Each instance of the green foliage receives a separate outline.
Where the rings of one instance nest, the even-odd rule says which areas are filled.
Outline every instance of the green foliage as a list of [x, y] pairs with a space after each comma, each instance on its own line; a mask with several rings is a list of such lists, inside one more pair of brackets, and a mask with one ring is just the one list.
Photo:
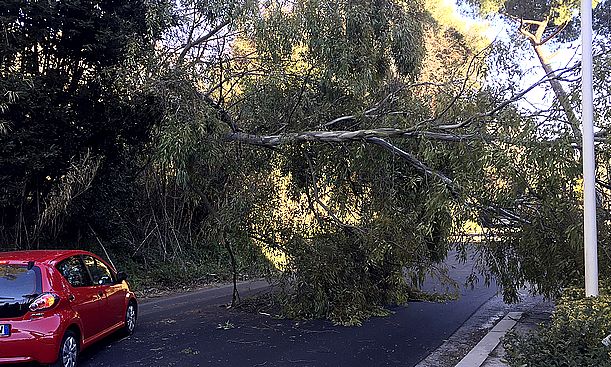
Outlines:
[[267, 2], [256, 20], [256, 41], [258, 50], [264, 55], [270, 55], [274, 63], [291, 55], [295, 48], [304, 47], [302, 55], [312, 67], [323, 73], [324, 78], [358, 91], [376, 84], [393, 72], [398, 72], [401, 76], [414, 75], [417, 71], [424, 55], [422, 28], [424, 10], [419, 2], [371, 1], [346, 2], [348, 1], [306, 0], [290, 5], [277, 1]]
[[[140, 164], [131, 158], [149, 140], [149, 134], [159, 117], [153, 97], [134, 89], [121, 89], [124, 74], [116, 70], [129, 56], [144, 57], [152, 48], [153, 42], [162, 30], [147, 23], [148, 9], [144, 2], [70, 1], [28, 2], [6, 0], [0, 3], [0, 21], [7, 43], [0, 48], [0, 119], [3, 132], [0, 136], [0, 184], [3, 188], [0, 198], [2, 221], [0, 232], [3, 242], [28, 247], [40, 242], [77, 240], [87, 227], [86, 223], [107, 223], [117, 208], [113, 200], [130, 202], [130, 177]], [[83, 178], [79, 188], [65, 186], [63, 210], [51, 212], [51, 205], [65, 175]], [[102, 163], [89, 179], [84, 173], [94, 167], [75, 164], [88, 154], [96, 158], [89, 161]], [[94, 214], [90, 211], [91, 206], [98, 209]]]
[[[112, 260], [121, 265], [121, 269], [129, 274], [130, 285], [140, 294], [155, 295], [161, 291], [167, 291], [174, 292], [180, 289], [197, 288], [207, 284], [223, 282], [229, 282], [233, 275], [230, 263], [225, 253], [215, 253], [221, 249], [217, 247], [211, 251], [192, 251], [192, 253], [185, 253], [180, 260], [162, 262], [154, 259], [144, 262], [142, 257], [119, 257]], [[266, 260], [260, 252], [249, 251], [248, 249], [238, 248], [236, 252], [241, 261], [238, 270], [240, 280], [248, 280], [254, 277], [264, 277], [269, 275], [269, 267]]]
[[[488, 17], [500, 14], [510, 21], [516, 24], [520, 21], [520, 26], [524, 26], [523, 22], [534, 21], [538, 23], [524, 27], [534, 34], [541, 32], [538, 36], [541, 40], [550, 35], [555, 41], [568, 42], [574, 41], [580, 36], [580, 22], [579, 15], [581, 2], [577, 0], [464, 0], [469, 4], [477, 9], [482, 16]], [[604, 20], [607, 16], [609, 5], [606, 0], [593, 0], [592, 4], [594, 11], [594, 30], [598, 31], [604, 28]], [[542, 27], [535, 32], [536, 27]]]
[[[495, 165], [500, 170], [490, 177], [490, 187], [501, 181], [507, 184], [484, 193], [479, 197], [482, 202], [498, 203], [503, 208], [513, 208], [524, 220], [518, 228], [511, 226], [494, 230], [494, 237], [480, 249], [484, 261], [503, 287], [506, 300], [517, 300], [516, 290], [529, 283], [540, 293], [549, 296], [555, 296], [561, 287], [568, 285], [582, 274], [582, 226], [574, 220], [580, 216], [579, 203], [581, 199], [577, 181], [580, 176], [579, 165], [574, 161], [572, 150], [560, 144], [546, 146], [536, 146], [524, 147], [524, 153], [501, 158], [505, 159], [513, 157], [513, 161], [496, 160]], [[542, 161], [555, 162], [549, 166], [541, 166]], [[499, 159], [498, 151], [490, 158]]]
[[[236, 272], [269, 273], [283, 285], [281, 300], [288, 316], [330, 318], [341, 324], [356, 324], [366, 317], [383, 313], [385, 305], [402, 303], [415, 294], [427, 275], [443, 275], [442, 263], [467, 221], [482, 225], [489, 217], [505, 225], [484, 227], [483, 240], [477, 247], [482, 274], [499, 279], [508, 300], [516, 297], [515, 290], [527, 283], [550, 297], [581, 274], [580, 229], [574, 222], [580, 211], [579, 165], [565, 124], [541, 124], [541, 117], [529, 116], [513, 104], [505, 105], [523, 77], [511, 47], [493, 49], [495, 58], [486, 64], [480, 41], [443, 9], [427, 14], [426, 2], [345, 0], [255, 1], [114, 2], [68, 0], [51, 2], [0, 1], [0, 21], [8, 36], [7, 46], [0, 50], [0, 240], [22, 248], [56, 246], [96, 248], [98, 240], [139, 274], [138, 282], [173, 284], [235, 267]], [[268, 149], [227, 141], [234, 134], [280, 134], [285, 139], [305, 131], [349, 131], [381, 128], [409, 129], [409, 134], [382, 139], [396, 148], [387, 150], [366, 140], [294, 143]], [[598, 103], [606, 107], [608, 64], [603, 58], [596, 66]], [[511, 2], [514, 6], [547, 14], [559, 3]], [[600, 226], [602, 249], [609, 246], [605, 204]], [[487, 71], [501, 68], [508, 77], [484, 82]], [[596, 113], [600, 126], [604, 128], [609, 109]], [[563, 121], [556, 111], [544, 116], [551, 121]]]
[[[403, 303], [421, 283], [426, 275], [446, 256], [448, 233], [452, 231], [453, 201], [447, 189], [441, 184], [427, 182], [425, 177], [395, 157], [363, 144], [323, 146], [317, 143], [291, 146], [268, 152], [247, 148], [240, 153], [248, 159], [225, 163], [222, 169], [234, 167], [241, 177], [237, 185], [249, 182], [247, 192], [239, 190], [238, 200], [250, 204], [239, 207], [247, 209], [241, 221], [234, 217], [239, 213], [227, 211], [224, 219], [236, 224], [235, 235], [243, 231], [254, 246], [263, 246], [273, 252], [287, 257], [278, 275], [284, 290], [282, 300], [286, 314], [296, 317], [324, 317], [343, 324], [355, 324], [368, 316], [379, 314], [385, 305]], [[252, 44], [258, 56], [256, 65], [268, 68], [267, 76], [253, 75], [240, 80], [241, 93], [231, 97], [236, 103], [229, 113], [240, 117], [239, 128], [251, 132], [365, 128], [378, 126], [381, 122], [359, 114], [398, 89], [404, 83], [417, 77], [424, 59], [423, 10], [420, 4], [391, 2], [353, 3], [318, 1], [302, 1], [292, 7], [276, 1], [265, 5], [258, 18]], [[400, 92], [382, 108], [387, 110], [407, 108], [415, 116], [427, 114], [429, 109], [420, 99], [405, 92]], [[438, 151], [424, 141], [421, 145], [400, 141], [420, 153], [437, 166], [452, 160], [451, 149]], [[348, 113], [357, 115], [325, 128], [321, 124]], [[408, 126], [409, 121], [400, 117], [388, 121], [398, 127]], [[191, 178], [202, 180], [196, 170]]]
[[[427, 185], [420, 176], [391, 156], [381, 156], [369, 146], [327, 148], [315, 145], [297, 147], [292, 154], [280, 160], [285, 177], [290, 177], [285, 186], [276, 187], [278, 194], [258, 203], [249, 219], [254, 230], [269, 248], [285, 253], [287, 257], [280, 279], [285, 293], [282, 297], [285, 313], [291, 317], [328, 318], [342, 324], [355, 324], [369, 316], [376, 315], [387, 305], [404, 303], [447, 255], [449, 233], [462, 218], [455, 210], [450, 193], [442, 186]], [[345, 158], [338, 161], [337, 157], [342, 151]], [[435, 153], [430, 152], [431, 161]], [[269, 185], [278, 185], [272, 181]]]
[[603, 345], [602, 339], [611, 333], [611, 296], [608, 288], [601, 291], [601, 296], [596, 298], [585, 298], [583, 289], [570, 289], [565, 292], [558, 302], [549, 324], [543, 325], [535, 332], [524, 335], [509, 334], [503, 342], [510, 366], [520, 367], [583, 366], [611, 366], [611, 356], [609, 347]]
[[[291, 265], [297, 267], [295, 274], [298, 278], [284, 289], [291, 290], [283, 298], [285, 312], [289, 317], [310, 318], [330, 318], [338, 323], [348, 325], [355, 324], [372, 315], [381, 313], [382, 307], [392, 303], [400, 303], [405, 301], [404, 295], [395, 300], [384, 288], [391, 286], [393, 274], [392, 267], [387, 267], [368, 261], [368, 266], [361, 266], [367, 255], [363, 245], [353, 235], [338, 233], [315, 238], [311, 246], [298, 245], [292, 246]], [[399, 283], [404, 284], [403, 279], [396, 279]]]
[[603, 0], [598, 2], [598, 4], [593, 11], [593, 30], [601, 35], [608, 35], [611, 31], [611, 13], [609, 0]]
[[[507, 15], [521, 19], [530, 20], [548, 20], [557, 25], [570, 21], [575, 15], [575, 9], [579, 9], [580, 2], [576, 0], [480, 0], [468, 0], [472, 4], [478, 6], [482, 14], [487, 15], [500, 12]], [[592, 3], [595, 7], [596, 2]]]

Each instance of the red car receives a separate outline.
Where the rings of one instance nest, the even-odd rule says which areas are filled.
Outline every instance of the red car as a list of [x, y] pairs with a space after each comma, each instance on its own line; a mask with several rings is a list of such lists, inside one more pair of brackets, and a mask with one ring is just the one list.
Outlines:
[[22, 362], [36, 362], [55, 366], [76, 367], [79, 352], [93, 343], [110, 334], [120, 330], [130, 335], [135, 328], [138, 307], [134, 293], [130, 291], [125, 274], [121, 272], [117, 273], [113, 267], [95, 255], [84, 251], [21, 251], [0, 253], [0, 364]]

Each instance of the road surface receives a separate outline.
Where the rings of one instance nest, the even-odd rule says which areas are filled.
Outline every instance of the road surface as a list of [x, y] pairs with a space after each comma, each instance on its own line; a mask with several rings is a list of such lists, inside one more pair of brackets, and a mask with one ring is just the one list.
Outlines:
[[[284, 367], [330, 366], [338, 367], [414, 366], [440, 345], [482, 305], [496, 293], [496, 287], [488, 288], [480, 283], [473, 289], [463, 288], [460, 299], [444, 303], [416, 302], [392, 308], [393, 314], [388, 317], [369, 319], [360, 327], [340, 327], [325, 321], [300, 321], [275, 319], [267, 315], [231, 310], [221, 306], [229, 301], [227, 289], [208, 290], [142, 303], [140, 310], [139, 320], [135, 334], [122, 340], [112, 337], [83, 352], [81, 363], [85, 367], [154, 366]], [[450, 275], [462, 282], [470, 272], [471, 264], [454, 263]], [[247, 285], [253, 289], [241, 293], [252, 293], [265, 288], [264, 282]]]

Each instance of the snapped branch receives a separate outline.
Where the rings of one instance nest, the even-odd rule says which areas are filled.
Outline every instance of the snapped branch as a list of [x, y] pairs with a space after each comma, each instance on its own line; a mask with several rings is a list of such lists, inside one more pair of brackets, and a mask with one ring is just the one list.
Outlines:
[[225, 137], [227, 141], [233, 141], [270, 148], [276, 147], [289, 144], [307, 142], [323, 142], [336, 143], [366, 140], [370, 138], [390, 138], [394, 137], [413, 138], [425, 138], [453, 142], [459, 142], [471, 140], [478, 140], [478, 136], [473, 134], [465, 135], [459, 135], [448, 133], [442, 133], [422, 131], [415, 131], [411, 129], [381, 128], [375, 129], [348, 131], [310, 131], [295, 133], [289, 133], [274, 135], [260, 135], [250, 134], [238, 131], [230, 133]]

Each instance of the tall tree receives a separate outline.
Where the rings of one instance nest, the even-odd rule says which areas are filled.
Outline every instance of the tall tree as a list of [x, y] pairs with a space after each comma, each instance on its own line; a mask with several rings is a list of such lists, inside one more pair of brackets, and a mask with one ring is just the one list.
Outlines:
[[[529, 282], [549, 296], [579, 275], [579, 227], [574, 224], [580, 195], [573, 136], [555, 124], [542, 124], [541, 111], [525, 111], [518, 103], [534, 88], [574, 74], [572, 68], [552, 72], [525, 89], [496, 73], [512, 76], [520, 70], [519, 61], [496, 52], [507, 45], [491, 45], [434, 2], [300, 0], [296, 2], [218, 1], [145, 2], [141, 3], [73, 2], [67, 0], [45, 4], [8, 2], [1, 21], [11, 37], [3, 50], [0, 110], [2, 182], [2, 236], [26, 247], [52, 238], [78, 237], [79, 229], [113, 242], [120, 252], [142, 263], [190, 265], [217, 263], [230, 265], [234, 275], [265, 254], [277, 266], [273, 273], [285, 287], [281, 299], [288, 313], [352, 323], [379, 312], [385, 304], [402, 302], [415, 293], [427, 274], [446, 278], [442, 261], [457, 241], [459, 256], [477, 255], [486, 280], [496, 276], [509, 299], [516, 299], [518, 288]], [[467, 223], [482, 225], [482, 241], [471, 246], [463, 243]], [[181, 276], [175, 270], [168, 277], [171, 283]], [[604, 63], [598, 65], [597, 75], [605, 76]]]
[[[281, 279], [287, 281], [286, 307], [293, 313], [312, 316], [330, 316], [342, 322], [354, 322], [384, 304], [404, 301], [429, 273], [444, 276], [441, 261], [446, 257], [450, 242], [468, 218], [477, 221], [482, 210], [495, 212], [494, 202], [473, 200], [469, 183], [490, 165], [480, 136], [490, 136], [490, 130], [481, 121], [495, 120], [505, 105], [480, 92], [486, 52], [476, 53], [472, 43], [458, 30], [430, 18], [422, 4], [318, 2], [305, 1], [289, 4], [274, 2], [248, 9], [234, 5], [243, 21], [225, 22], [199, 16], [198, 2], [190, 3], [182, 32], [176, 32], [167, 58], [190, 76], [202, 95], [198, 103], [205, 111], [205, 118], [181, 108], [163, 133], [165, 153], [200, 192], [226, 224], [231, 222], [230, 241], [235, 244], [246, 239], [254, 246], [283, 256]], [[212, 171], [224, 173], [221, 185], [208, 173]], [[227, 149], [226, 140], [238, 143], [235, 151]], [[516, 221], [516, 216], [506, 209], [502, 215]], [[251, 149], [243, 144], [260, 146], [269, 150]], [[517, 118], [510, 110], [508, 118]]]
[[[127, 70], [130, 61], [145, 58], [153, 49], [154, 43], [160, 36], [163, 23], [160, 9], [143, 2], [79, 1], [28, 2], [8, 0], [0, 2], [0, 25], [4, 34], [0, 51], [0, 176], [0, 233], [3, 243], [26, 247], [57, 240], [64, 235], [75, 241], [82, 232], [89, 231], [81, 215], [87, 218], [91, 225], [98, 225], [109, 231], [107, 224], [119, 200], [130, 200], [129, 180], [130, 172], [136, 169], [134, 154], [147, 140], [158, 113], [150, 97], [131, 88]], [[66, 230], [63, 225], [75, 225]]]
[[[467, 3], [477, 7], [483, 16], [501, 15], [504, 19], [517, 25], [517, 32], [528, 41], [546, 75], [550, 76], [549, 83], [557, 100], [565, 113], [567, 127], [575, 139], [579, 140], [581, 136], [580, 131], [580, 123], [574, 108], [571, 104], [571, 98], [561, 83], [562, 78], [558, 76], [553, 64], [553, 53], [549, 50], [557, 48], [558, 42], [575, 40], [579, 34], [579, 28], [574, 25], [579, 20], [576, 16], [580, 8], [580, 2], [573, 0], [536, 0], [532, 1], [518, 0], [467, 0]], [[597, 12], [602, 13], [605, 5], [599, 1], [593, 1], [594, 6], [599, 5]]]

